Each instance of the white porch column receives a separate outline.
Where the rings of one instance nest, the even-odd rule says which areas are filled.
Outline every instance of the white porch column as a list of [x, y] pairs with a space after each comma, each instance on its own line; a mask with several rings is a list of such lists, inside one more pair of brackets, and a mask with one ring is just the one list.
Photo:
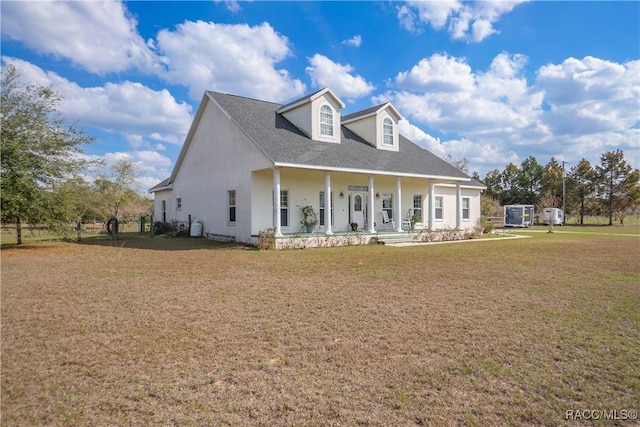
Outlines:
[[435, 230], [434, 224], [435, 216], [435, 206], [434, 187], [434, 182], [430, 180], [428, 188], [428, 209], [429, 213], [428, 220], [428, 228], [431, 232]]
[[374, 221], [375, 223], [375, 195], [374, 180], [373, 176], [369, 176], [368, 181], [369, 200], [368, 207], [368, 233], [376, 233]]
[[331, 221], [331, 211], [332, 207], [331, 196], [331, 178], [329, 172], [325, 172], [325, 216], [324, 220], [325, 226], [325, 234], [329, 235], [333, 234], [332, 230]]
[[274, 183], [274, 200], [275, 218], [275, 222], [274, 226], [275, 230], [275, 236], [282, 236], [281, 227], [281, 191], [280, 174], [280, 170], [276, 167], [274, 170], [274, 175], [273, 179]]
[[401, 178], [397, 177], [395, 184], [396, 202], [396, 206], [394, 214], [394, 219], [396, 227], [396, 231], [402, 232], [402, 223], [403, 219], [402, 206], [401, 199], [402, 201], [401, 188]]
[[462, 226], [462, 199], [461, 184], [457, 182], [456, 187], [456, 230], [460, 230], [462, 229], [461, 224]]

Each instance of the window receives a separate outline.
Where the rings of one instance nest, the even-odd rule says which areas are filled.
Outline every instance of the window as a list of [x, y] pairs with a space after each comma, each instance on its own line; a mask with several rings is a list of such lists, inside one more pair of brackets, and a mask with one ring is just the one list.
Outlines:
[[237, 222], [236, 221], [236, 192], [235, 190], [231, 190], [229, 191], [228, 192], [228, 222], [233, 223]]
[[177, 211], [181, 211], [182, 207], [182, 202], [181, 198], [177, 198], [176, 201], [176, 209]]
[[289, 227], [289, 203], [288, 190], [281, 190], [280, 194], [280, 198], [281, 224], [282, 227]]
[[469, 220], [470, 216], [470, 199], [468, 198], [462, 198], [462, 219], [465, 220]]
[[356, 195], [354, 199], [354, 211], [362, 212], [362, 198], [360, 195]]
[[435, 219], [438, 220], [442, 220], [443, 218], [443, 197], [441, 196], [436, 196], [435, 199]]
[[166, 222], [166, 200], [162, 200], [161, 202], [162, 220], [164, 222]]
[[418, 222], [422, 222], [422, 195], [414, 195], [413, 198], [413, 216], [417, 217], [418, 221]]
[[393, 124], [390, 118], [385, 118], [383, 121], [383, 144], [388, 145], [393, 145]]
[[[319, 197], [319, 223], [321, 226], [325, 226], [325, 211], [326, 207], [325, 202], [325, 192], [320, 190]], [[334, 225], [334, 211], [333, 192], [331, 192], [331, 210], [330, 214], [331, 218], [331, 224]]]
[[393, 220], [393, 201], [392, 194], [390, 193], [383, 193], [382, 198], [382, 209], [387, 212], [389, 220]]
[[326, 137], [334, 137], [333, 120], [333, 109], [327, 105], [323, 105], [320, 109], [320, 135]]

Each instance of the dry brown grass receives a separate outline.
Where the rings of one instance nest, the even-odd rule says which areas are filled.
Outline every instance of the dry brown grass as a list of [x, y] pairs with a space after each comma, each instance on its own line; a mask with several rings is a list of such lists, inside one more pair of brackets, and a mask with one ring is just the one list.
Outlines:
[[343, 425], [395, 426], [412, 425], [574, 425], [564, 417], [567, 409], [640, 409], [640, 243], [638, 237], [541, 233], [529, 239], [400, 248], [373, 246], [277, 252], [260, 252], [197, 240], [147, 239], [79, 244], [45, 243], [2, 249], [2, 426], [63, 425]]

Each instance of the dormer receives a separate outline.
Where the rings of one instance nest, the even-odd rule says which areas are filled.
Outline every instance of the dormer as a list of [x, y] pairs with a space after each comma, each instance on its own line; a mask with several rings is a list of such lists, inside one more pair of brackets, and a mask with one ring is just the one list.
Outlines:
[[357, 134], [371, 145], [380, 150], [399, 151], [399, 139], [398, 122], [403, 118], [391, 103], [387, 103], [369, 108], [365, 110], [348, 115], [342, 118], [342, 124], [350, 130]]
[[335, 143], [341, 143], [341, 117], [340, 112], [345, 106], [343, 102], [328, 88], [324, 89], [296, 100], [280, 108], [277, 112], [281, 114], [313, 140]]

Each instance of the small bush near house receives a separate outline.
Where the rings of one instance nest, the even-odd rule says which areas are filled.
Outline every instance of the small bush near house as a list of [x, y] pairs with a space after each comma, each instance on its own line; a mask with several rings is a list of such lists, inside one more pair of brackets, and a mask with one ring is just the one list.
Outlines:
[[275, 236], [273, 227], [268, 229], [261, 231], [258, 236], [257, 248], [261, 250], [271, 250], [275, 249]]
[[173, 232], [173, 228], [172, 224], [168, 222], [156, 221], [154, 224], [154, 234], [156, 235], [169, 234]]

